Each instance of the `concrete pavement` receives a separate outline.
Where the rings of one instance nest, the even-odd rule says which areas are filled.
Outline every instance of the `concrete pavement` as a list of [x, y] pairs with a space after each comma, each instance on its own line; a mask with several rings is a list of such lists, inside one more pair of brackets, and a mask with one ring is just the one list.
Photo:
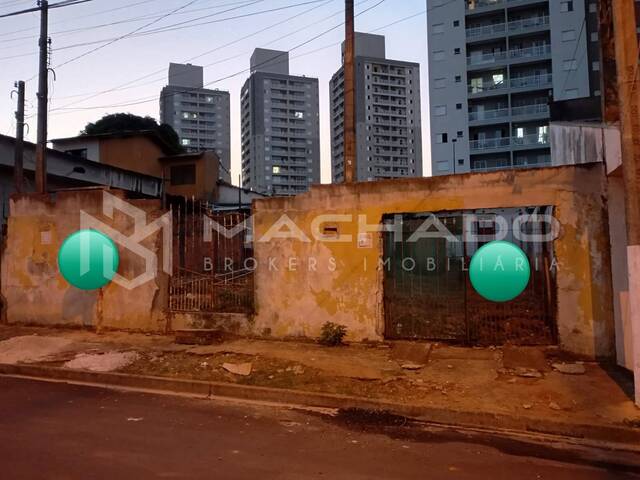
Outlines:
[[259, 478], [404, 479], [446, 478], [459, 479], [589, 479], [632, 478], [640, 469], [628, 465], [616, 454], [571, 451], [555, 446], [539, 446], [485, 436], [412, 428], [392, 418], [344, 413], [338, 416], [281, 408], [127, 392], [2, 377], [0, 383], [0, 479], [95, 479], [198, 478], [253, 479]]

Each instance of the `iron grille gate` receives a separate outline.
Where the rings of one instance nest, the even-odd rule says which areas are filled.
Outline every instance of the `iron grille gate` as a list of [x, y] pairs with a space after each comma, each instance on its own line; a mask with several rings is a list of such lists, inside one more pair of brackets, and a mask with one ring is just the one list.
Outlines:
[[[249, 230], [250, 211], [237, 210], [222, 212], [213, 210], [211, 204], [194, 200], [174, 201], [171, 206], [174, 220], [174, 245], [173, 258], [174, 272], [171, 278], [169, 289], [169, 308], [170, 312], [199, 313], [253, 313], [253, 268], [252, 257], [253, 253]], [[212, 225], [220, 225], [218, 229], [208, 227]], [[236, 227], [237, 233], [231, 234]]]
[[[449, 241], [438, 233], [438, 238], [420, 238], [419, 232], [413, 241], [408, 241], [416, 231], [425, 233], [425, 222], [432, 213], [402, 215], [402, 240], [389, 228], [384, 234], [384, 287], [385, 337], [393, 339], [417, 339], [446, 341], [471, 345], [497, 345], [508, 343], [527, 345], [556, 344], [555, 270], [553, 266], [553, 242], [537, 243], [520, 241], [513, 235], [513, 220], [516, 216], [537, 213], [552, 213], [552, 207], [533, 208], [484, 210], [436, 213], [435, 217], [458, 242]], [[531, 267], [531, 279], [525, 291], [511, 302], [500, 303], [490, 302], [477, 294], [470, 282], [467, 268], [474, 253], [495, 234], [497, 214], [506, 219], [509, 229], [505, 240], [515, 243], [527, 254]], [[549, 225], [543, 222], [533, 220], [523, 223], [522, 230], [526, 233], [547, 233]], [[474, 235], [484, 235], [483, 242], [462, 242], [469, 228]], [[383, 219], [388, 224], [398, 221], [395, 216]], [[463, 215], [475, 215], [473, 221], [465, 222]]]

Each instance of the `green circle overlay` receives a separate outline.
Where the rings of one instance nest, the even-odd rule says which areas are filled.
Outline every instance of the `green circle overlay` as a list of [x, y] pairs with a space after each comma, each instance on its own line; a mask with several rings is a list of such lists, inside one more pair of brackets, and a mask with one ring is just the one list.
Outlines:
[[469, 272], [471, 282], [476, 292], [486, 299], [495, 302], [506, 302], [514, 299], [520, 295], [528, 285], [531, 273], [530, 264], [526, 255], [517, 245], [506, 241], [493, 241], [481, 247], [473, 256], [470, 263]]
[[60, 272], [67, 282], [80, 290], [96, 290], [108, 284], [112, 280], [119, 265], [119, 254], [115, 243], [106, 235], [96, 230], [87, 229], [75, 232], [65, 239], [58, 253], [58, 263]]

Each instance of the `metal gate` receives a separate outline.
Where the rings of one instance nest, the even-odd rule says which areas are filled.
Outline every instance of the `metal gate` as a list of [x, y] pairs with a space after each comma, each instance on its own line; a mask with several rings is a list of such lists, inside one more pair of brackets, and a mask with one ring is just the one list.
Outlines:
[[[508, 343], [527, 345], [556, 344], [555, 274], [552, 242], [539, 243], [518, 241], [513, 231], [513, 219], [523, 214], [532, 219], [522, 224], [522, 231], [529, 234], [548, 232], [549, 225], [535, 219], [534, 213], [552, 213], [552, 207], [521, 208], [416, 214], [403, 214], [399, 227], [397, 215], [383, 219], [388, 227], [384, 234], [384, 287], [385, 337], [393, 339], [417, 339], [445, 341], [470, 345], [497, 345]], [[471, 259], [476, 250], [495, 237], [497, 216], [504, 218], [509, 227], [506, 240], [517, 244], [527, 254], [531, 267], [531, 279], [525, 291], [516, 299], [503, 303], [490, 302], [479, 295], [471, 285], [467, 269]], [[481, 242], [464, 241], [467, 233], [483, 236]], [[434, 238], [423, 238], [428, 231]]]
[[251, 241], [249, 220], [250, 212], [242, 210], [224, 211], [215, 211], [209, 203], [193, 200], [177, 200], [172, 203], [174, 226], [174, 242], [173, 261], [174, 269], [169, 288], [169, 310], [173, 312], [196, 313], [253, 313], [253, 251]]

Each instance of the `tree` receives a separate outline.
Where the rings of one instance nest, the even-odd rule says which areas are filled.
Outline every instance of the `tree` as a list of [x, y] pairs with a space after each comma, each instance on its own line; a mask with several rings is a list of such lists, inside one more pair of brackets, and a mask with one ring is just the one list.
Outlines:
[[168, 124], [160, 124], [153, 118], [149, 116], [143, 117], [128, 113], [117, 113], [103, 116], [99, 121], [88, 123], [79, 135], [92, 135], [121, 132], [142, 131], [155, 131], [165, 142], [165, 143], [177, 153], [183, 152], [184, 148], [180, 145], [178, 133]]

